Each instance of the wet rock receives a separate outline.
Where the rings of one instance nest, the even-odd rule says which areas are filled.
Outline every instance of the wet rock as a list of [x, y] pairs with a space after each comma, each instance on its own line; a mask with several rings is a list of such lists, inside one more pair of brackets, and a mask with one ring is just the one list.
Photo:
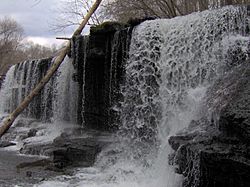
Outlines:
[[217, 142], [212, 143], [208, 143], [208, 145], [204, 145], [204, 142], [198, 142], [200, 143], [182, 145], [178, 150], [175, 157], [175, 162], [178, 166], [176, 170], [178, 173], [183, 174], [185, 178], [182, 186], [192, 187], [201, 186], [227, 186], [231, 187], [240, 186], [249, 186], [250, 182], [250, 173], [249, 175], [250, 167], [250, 163], [248, 159], [244, 157], [247, 153], [247, 151], [241, 151], [246, 150], [246, 146], [240, 144], [230, 145]]
[[17, 141], [17, 142], [21, 140], [27, 139], [27, 138], [35, 136], [36, 133], [40, 127], [39, 124], [36, 119], [30, 119], [20, 118], [16, 120], [14, 124], [1, 138], [1, 140], [10, 141]]
[[36, 129], [30, 129], [27, 135], [29, 137], [34, 137], [36, 134], [38, 130]]
[[32, 177], [32, 172], [31, 171], [27, 171], [26, 174], [27, 177]]
[[24, 145], [20, 152], [24, 154], [41, 155], [49, 156], [52, 160], [55, 167], [61, 169], [70, 166], [79, 166], [88, 167], [93, 165], [96, 159], [97, 154], [106, 146], [115, 141], [110, 133], [106, 133], [99, 131], [92, 131], [84, 129], [84, 130], [78, 128], [76, 129], [69, 129], [68, 132], [62, 133], [59, 137], [55, 138], [53, 142], [46, 142], [28, 143]]
[[35, 143], [24, 143], [23, 147], [20, 149], [20, 153], [24, 154], [33, 155], [37, 155], [52, 156], [51, 150], [54, 148], [52, 144], [52, 142], [37, 142]]
[[101, 34], [110, 33], [108, 32], [114, 33], [116, 31], [121, 30], [128, 26], [128, 25], [117, 22], [114, 22], [109, 21], [105, 22], [99, 25], [91, 27], [90, 30], [90, 34]]
[[49, 178], [57, 176], [63, 173], [59, 173], [52, 170], [47, 170], [47, 166], [50, 165], [51, 161], [45, 161], [45, 159], [41, 160], [41, 157], [39, 157], [31, 156], [33, 157], [21, 155], [13, 151], [7, 151], [3, 149], [0, 149], [0, 186], [3, 187], [9, 187], [18, 185], [21, 186], [33, 186], [37, 184], [42, 180], [49, 180]]
[[23, 162], [17, 165], [16, 168], [19, 169], [29, 168], [38, 167], [46, 167], [46, 166], [51, 164], [52, 163], [51, 160], [47, 159], [39, 159], [41, 160], [37, 160], [30, 162]]
[[170, 163], [176, 167], [176, 172], [184, 176], [183, 187], [201, 187], [205, 186], [222, 187], [241, 187], [250, 186], [250, 148], [249, 144], [250, 130], [250, 86], [249, 82], [250, 76], [250, 66], [247, 62], [243, 64], [239, 65], [215, 82], [215, 83], [209, 90], [207, 94], [207, 100], [206, 104], [212, 113], [213, 118], [205, 122], [202, 119], [192, 123], [188, 128], [169, 138], [169, 142], [175, 153], [169, 157]]
[[16, 145], [17, 144], [12, 142], [6, 141], [1, 141], [0, 139], [0, 148], [3, 147], [7, 147]]
[[92, 166], [96, 158], [97, 153], [99, 153], [101, 149], [101, 146], [96, 142], [92, 140], [94, 139], [88, 138], [78, 138], [66, 139], [66, 142], [64, 138], [58, 138], [54, 143], [56, 144], [56, 148], [52, 151], [53, 160], [55, 164], [56, 167], [62, 168], [67, 166], [76, 164], [79, 165], [87, 167]]
[[129, 25], [134, 27], [140, 24], [145, 21], [150, 20], [154, 20], [158, 18], [156, 17], [145, 17], [143, 18], [133, 18], [129, 20], [128, 19], [128, 23]]
[[[80, 89], [79, 95], [84, 97], [84, 110], [82, 109], [82, 105], [80, 105], [78, 111], [83, 112], [77, 116], [79, 116], [79, 123], [85, 122], [85, 125], [90, 129], [105, 131], [112, 131], [117, 129], [116, 123], [117, 125], [118, 114], [111, 109], [121, 99], [120, 88], [123, 81], [125, 72], [124, 65], [128, 56], [127, 50], [129, 50], [130, 40], [132, 29], [127, 28], [122, 24], [114, 22], [106, 22], [98, 26], [91, 28], [87, 46], [81, 45], [83, 49], [77, 49], [82, 50], [86, 53], [83, 58], [77, 58], [76, 62], [78, 67], [82, 66], [81, 70], [85, 72], [84, 80], [79, 80], [79, 87], [84, 86], [85, 89]], [[81, 71], [78, 76], [78, 77], [82, 77]], [[84, 93], [81, 92], [84, 90]]]
[[0, 75], [0, 90], [2, 85], [2, 84], [5, 78], [5, 75]]
[[68, 166], [75, 165], [79, 166], [80, 165], [84, 167], [88, 167], [93, 165], [96, 159], [97, 154], [107, 145], [114, 142], [111, 138], [112, 137], [110, 134], [98, 132], [99, 131], [90, 131], [92, 132], [87, 132], [80, 136], [70, 137], [64, 134], [54, 140], [53, 144], [55, 147], [52, 151], [52, 153], [53, 161], [56, 167], [63, 168]]
[[209, 99], [209, 104], [214, 113], [218, 113], [220, 115], [216, 118], [218, 119], [219, 130], [225, 135], [232, 136], [236, 136], [243, 139], [250, 140], [250, 86], [249, 82], [250, 78], [250, 66], [248, 62], [239, 66], [229, 73], [225, 77], [220, 80], [216, 82], [215, 86], [210, 90], [211, 99]]

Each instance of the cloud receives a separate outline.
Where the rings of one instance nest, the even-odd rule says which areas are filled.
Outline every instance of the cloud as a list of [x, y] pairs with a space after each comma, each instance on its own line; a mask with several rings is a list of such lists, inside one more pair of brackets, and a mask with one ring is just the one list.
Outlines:
[[43, 45], [47, 47], [51, 47], [54, 43], [55, 44], [59, 46], [61, 45], [66, 41], [62, 40], [58, 40], [54, 38], [48, 37], [26, 37], [24, 41], [33, 42], [38, 44]]
[[[25, 36], [36, 43], [45, 44], [47, 45], [48, 42], [52, 42], [57, 44], [61, 43], [52, 38], [56, 38], [56, 34], [52, 31], [51, 32], [51, 27], [50, 23], [57, 18], [59, 8], [62, 4], [64, 0], [40, 0], [42, 1], [34, 0], [0, 0], [0, 18], [5, 16], [9, 16], [15, 19], [19, 23], [24, 27]], [[72, 32], [72, 30], [67, 30], [63, 33], [59, 36], [69, 36]]]

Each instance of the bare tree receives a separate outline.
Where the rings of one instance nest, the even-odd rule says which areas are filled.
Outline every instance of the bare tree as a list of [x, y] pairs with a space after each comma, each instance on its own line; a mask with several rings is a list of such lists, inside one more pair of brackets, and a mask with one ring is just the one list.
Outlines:
[[8, 17], [3, 17], [5, 18], [0, 19], [0, 76], [5, 74], [8, 70], [11, 65], [16, 64], [25, 60], [36, 59], [44, 58], [54, 56], [52, 55], [56, 53], [56, 49], [57, 50], [55, 46], [51, 47], [47, 47], [27, 41], [25, 42], [23, 39], [24, 32], [22, 26], [17, 22], [13, 19]]
[[19, 47], [15, 54], [15, 62], [18, 63], [27, 60], [39, 59], [51, 57], [55, 55], [58, 49], [57, 48], [55, 45], [52, 45], [52, 47], [49, 47], [43, 46], [39, 44], [35, 44], [34, 42], [29, 41], [27, 42], [22, 42], [22, 43], [21, 47]]
[[221, 7], [227, 5], [241, 4], [245, 4], [250, 3], [250, 0], [132, 0], [134, 1], [128, 0], [106, 0], [104, 6], [102, 13], [103, 16], [108, 19], [113, 19], [119, 21], [125, 22], [132, 18], [150, 17], [167, 18], [172, 18], [176, 16], [183, 15], [198, 11], [202, 11], [211, 8], [216, 8]]
[[[82, 19], [89, 11], [94, 1], [92, 0], [66, 0], [62, 5], [57, 11], [59, 14], [60, 15], [51, 26], [52, 26], [52, 30], [59, 32], [63, 31], [65, 28], [79, 26]], [[98, 12], [95, 12], [88, 22], [88, 25], [97, 25], [101, 23], [103, 21], [102, 20], [99, 15]]]
[[13, 63], [15, 54], [13, 55], [17, 50], [23, 37], [23, 29], [14, 19], [7, 17], [3, 17], [5, 18], [0, 19], [0, 74], [2, 74], [6, 72], [8, 68], [9, 65]]

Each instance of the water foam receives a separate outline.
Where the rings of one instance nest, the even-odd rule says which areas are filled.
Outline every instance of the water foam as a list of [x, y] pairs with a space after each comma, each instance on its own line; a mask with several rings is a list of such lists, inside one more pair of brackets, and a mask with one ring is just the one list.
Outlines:
[[[60, 176], [48, 181], [43, 182], [37, 186], [43, 187], [52, 185], [65, 186], [104, 187], [109, 186], [121, 187], [125, 186], [138, 187], [168, 187], [181, 186], [182, 177], [174, 172], [174, 168], [168, 165], [168, 156], [172, 151], [168, 143], [168, 137], [189, 125], [191, 121], [197, 119], [206, 112], [206, 107], [203, 102], [206, 95], [206, 91], [214, 80], [224, 73], [232, 66], [236, 65], [229, 62], [235, 62], [234, 58], [249, 58], [249, 39], [245, 36], [248, 25], [247, 9], [243, 7], [233, 7], [229, 6], [218, 10], [213, 10], [196, 13], [183, 17], [179, 17], [169, 20], [165, 19], [161, 20], [147, 21], [134, 28], [130, 47], [129, 58], [126, 64], [126, 81], [122, 88], [123, 100], [119, 109], [122, 123], [118, 132], [118, 141], [106, 148], [99, 154], [95, 165], [91, 168], [80, 168], [76, 170], [73, 176]], [[65, 82], [58, 86], [59, 90], [68, 95], [68, 91], [63, 86], [69, 79], [65, 78]]]

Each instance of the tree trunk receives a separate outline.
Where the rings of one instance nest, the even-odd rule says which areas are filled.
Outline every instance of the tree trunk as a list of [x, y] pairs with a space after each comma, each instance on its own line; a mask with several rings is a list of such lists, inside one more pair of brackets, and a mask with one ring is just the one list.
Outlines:
[[[35, 96], [37, 96], [42, 89], [56, 71], [64, 59], [67, 53], [70, 49], [70, 41], [69, 41], [66, 46], [59, 54], [56, 58], [53, 64], [46, 74], [36, 86], [30, 93], [12, 113], [5, 119], [0, 127], [0, 139], [4, 133], [9, 129], [16, 118], [29, 104]], [[71, 37], [81, 34], [82, 31], [88, 22], [89, 19], [99, 6], [102, 0], [96, 0], [92, 7], [91, 8], [88, 12], [86, 16], [83, 20], [80, 25], [75, 31]]]

